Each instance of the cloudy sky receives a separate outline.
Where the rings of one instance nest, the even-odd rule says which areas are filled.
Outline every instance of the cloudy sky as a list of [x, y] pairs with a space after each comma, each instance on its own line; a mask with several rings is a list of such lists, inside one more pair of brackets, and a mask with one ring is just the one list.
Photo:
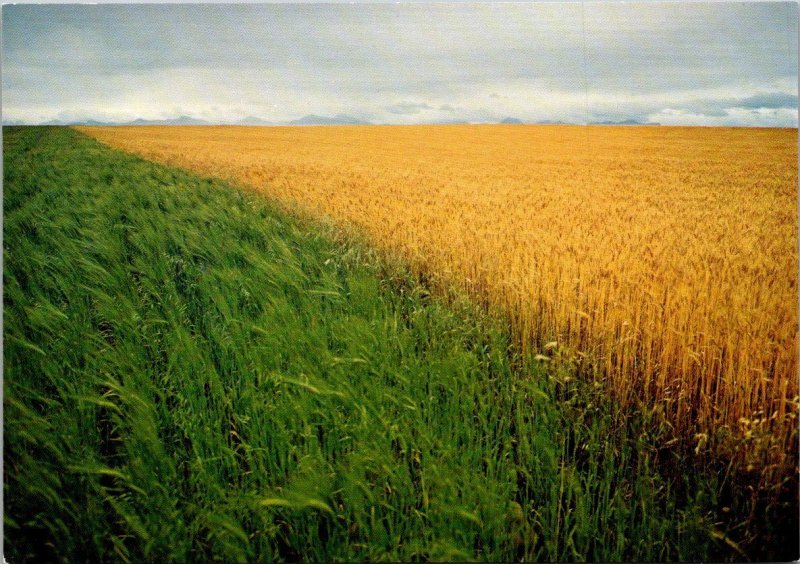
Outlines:
[[559, 121], [578, 123], [631, 120], [694, 125], [798, 126], [797, 4], [793, 2], [729, 3], [591, 2], [491, 3], [418, 3], [161, 5], [3, 5], [2, 119], [36, 124], [50, 119], [123, 121], [136, 118], [161, 119], [184, 115], [227, 124], [252, 115], [278, 124], [310, 114], [329, 116], [343, 114], [375, 123], [490, 122], [512, 117], [528, 122]]

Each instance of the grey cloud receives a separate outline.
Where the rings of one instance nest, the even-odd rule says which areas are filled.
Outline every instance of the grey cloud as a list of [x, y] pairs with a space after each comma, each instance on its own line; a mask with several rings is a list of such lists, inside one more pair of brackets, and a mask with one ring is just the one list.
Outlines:
[[677, 109], [712, 117], [723, 117], [731, 115], [731, 110], [738, 109], [754, 110], [765, 109], [798, 109], [798, 98], [796, 94], [781, 92], [761, 92], [750, 96], [736, 98], [732, 97], [701, 100], [676, 106]]
[[390, 106], [386, 107], [387, 111], [393, 114], [417, 114], [424, 110], [430, 110], [435, 108], [427, 103], [402, 101], [404, 102], [399, 102]]
[[794, 94], [784, 93], [760, 93], [755, 95], [741, 99], [732, 106], [736, 107], [751, 108], [755, 109], [760, 108], [792, 108], [796, 109], [798, 106], [798, 96]]
[[770, 127], [797, 127], [798, 119], [797, 109], [781, 108], [770, 108], [751, 109], [734, 107], [726, 110], [723, 116], [689, 112], [685, 110], [669, 108], [660, 111], [649, 116], [651, 120], [668, 125], [695, 125], [718, 126], [747, 126]]
[[[601, 91], [593, 91], [589, 97], [589, 122], [637, 120], [641, 122], [652, 121], [652, 115], [667, 112], [677, 113], [683, 116], [699, 116], [703, 123], [715, 120], [721, 121], [728, 120], [730, 125], [736, 125], [739, 118], [746, 115], [763, 117], [766, 125], [779, 125], [791, 127], [796, 125], [796, 119], [791, 116], [797, 112], [798, 100], [796, 93], [784, 91], [772, 91], [762, 90], [746, 96], [718, 95], [722, 92], [712, 90], [695, 92], [687, 91], [640, 96], [609, 95]], [[763, 110], [786, 110], [779, 112], [772, 112]], [[748, 117], [747, 125], [752, 120]]]

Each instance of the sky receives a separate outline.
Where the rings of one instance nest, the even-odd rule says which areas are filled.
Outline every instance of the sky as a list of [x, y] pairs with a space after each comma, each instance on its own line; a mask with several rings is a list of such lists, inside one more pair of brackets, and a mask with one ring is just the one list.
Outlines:
[[5, 122], [41, 123], [46, 121], [164, 119], [185, 115], [217, 123], [234, 123], [249, 116], [280, 124], [311, 114], [327, 116], [345, 115], [374, 123], [496, 122], [509, 117], [532, 123], [551, 121], [577, 123], [631, 120], [669, 125], [798, 126], [798, 5], [793, 2], [563, 2], [503, 2], [395, 3], [356, 3], [208, 4], [4, 5], [2, 13], [2, 113]]

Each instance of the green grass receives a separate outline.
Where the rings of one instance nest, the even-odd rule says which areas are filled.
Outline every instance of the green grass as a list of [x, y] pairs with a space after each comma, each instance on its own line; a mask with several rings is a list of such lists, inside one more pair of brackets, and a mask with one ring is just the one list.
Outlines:
[[621, 418], [590, 389], [517, 357], [502, 326], [464, 300], [439, 301], [400, 266], [381, 262], [359, 241], [336, 241], [323, 226], [288, 216], [260, 196], [112, 151], [71, 130], [60, 128], [5, 128], [4, 133], [4, 431], [5, 553], [10, 561], [39, 560], [223, 561], [270, 560], [651, 560], [739, 558], [715, 523], [715, 483], [664, 479], [654, 468], [658, 433], [643, 414]]

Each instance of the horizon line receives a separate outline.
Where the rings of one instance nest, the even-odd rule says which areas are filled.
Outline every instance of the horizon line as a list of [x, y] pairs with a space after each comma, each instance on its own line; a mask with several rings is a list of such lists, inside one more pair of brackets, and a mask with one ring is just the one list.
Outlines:
[[184, 124], [162, 123], [143, 124], [123, 123], [100, 123], [92, 124], [72, 123], [54, 124], [4, 123], [0, 124], [1, 128], [26, 127], [53, 127], [92, 128], [111, 127], [118, 128], [129, 127], [144, 128], [148, 127], [185, 128], [201, 128], [224, 127], [247, 128], [289, 128], [366, 127], [433, 127], [488, 126], [521, 127], [529, 126], [538, 127], [588, 127], [661, 128], [693, 128], [716, 129], [781, 129], [796, 130], [800, 129], [798, 125], [791, 126], [749, 125], [714, 125], [702, 124], [688, 125], [649, 123], [601, 123], [597, 122], [583, 123], [553, 123], [531, 122], [515, 123], [483, 122], [465, 123], [428, 123], [406, 124], [371, 123], [298, 124], [285, 123], [279, 124], [208, 123], [198, 124]]

